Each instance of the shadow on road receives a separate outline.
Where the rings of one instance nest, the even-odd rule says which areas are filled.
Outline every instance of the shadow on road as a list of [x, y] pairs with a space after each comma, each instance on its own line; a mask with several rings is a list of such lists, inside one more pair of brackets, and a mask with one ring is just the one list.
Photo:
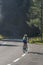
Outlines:
[[30, 54], [36, 54], [43, 55], [43, 53], [37, 52], [28, 52], [28, 54], [32, 53]]
[[16, 45], [6, 44], [0, 44], [0, 46], [7, 46], [14, 47], [18, 47], [20, 45]]

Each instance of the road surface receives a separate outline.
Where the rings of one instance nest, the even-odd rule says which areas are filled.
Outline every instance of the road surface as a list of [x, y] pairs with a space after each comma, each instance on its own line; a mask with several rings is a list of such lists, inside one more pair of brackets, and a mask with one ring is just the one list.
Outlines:
[[14, 42], [10, 41], [12, 42], [8, 41], [0, 41], [0, 65], [43, 65], [43, 45], [29, 44], [28, 43], [28, 48], [29, 48], [27, 53], [23, 53], [23, 52], [22, 48], [23, 44], [22, 42], [16, 42], [12, 41]]

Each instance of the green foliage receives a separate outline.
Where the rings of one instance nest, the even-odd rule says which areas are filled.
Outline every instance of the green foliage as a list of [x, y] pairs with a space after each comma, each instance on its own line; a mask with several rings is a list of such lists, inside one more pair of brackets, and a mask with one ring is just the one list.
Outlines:
[[[40, 18], [41, 16], [40, 16], [41, 15], [40, 9], [41, 10], [39, 4], [41, 4], [39, 2], [38, 3], [37, 2], [34, 2], [34, 5], [31, 6], [31, 8], [30, 8], [30, 19]], [[39, 3], [39, 4], [38, 4]], [[36, 4], [36, 5], [35, 4]], [[37, 4], [38, 4], [38, 5]]]
[[37, 27], [40, 27], [40, 20], [41, 19], [37, 18], [35, 19], [31, 20], [33, 19], [29, 20], [31, 21], [31, 24], [33, 24]]
[[4, 37], [5, 36], [0, 35], [0, 39], [1, 41]]
[[34, 43], [39, 44], [43, 44], [43, 39], [42, 41], [40, 37], [35, 37], [37, 38], [33, 38], [29, 39], [29, 43], [36, 44]]
[[[28, 33], [30, 36], [35, 36], [37, 33], [36, 30], [39, 30], [39, 28], [38, 27], [40, 27], [40, 17], [41, 17], [41, 13], [40, 13], [41, 9], [40, 9], [40, 1], [39, 0], [5, 0], [5, 1], [4, 0], [2, 5], [4, 6], [2, 7], [2, 14], [4, 16], [3, 21], [0, 23], [0, 34], [5, 35], [5, 36], [10, 36], [11, 37], [14, 36], [14, 37], [23, 35], [24, 33]], [[1, 35], [0, 38], [4, 38]], [[28, 23], [29, 25], [25, 24]], [[32, 26], [32, 24], [34, 25]], [[33, 31], [33, 29], [35, 30]], [[36, 33], [34, 33], [35, 31]], [[9, 4], [9, 3], [11, 3]], [[27, 22], [27, 21], [29, 21]], [[38, 31], [38, 32], [40, 32]], [[31, 6], [31, 7], [30, 7]], [[25, 22], [26, 22], [26, 23]], [[36, 26], [37, 26], [37, 27]], [[39, 33], [38, 34], [39, 34]]]
[[[41, 29], [41, 27], [42, 25], [41, 25], [41, 19], [42, 19], [42, 23], [43, 23], [43, 19], [42, 18], [43, 18], [43, 12], [42, 12], [42, 15], [41, 15], [41, 8], [43, 8], [43, 5], [40, 4], [42, 3], [42, 0], [33, 0], [33, 3], [30, 9], [30, 23], [29, 24], [32, 25], [32, 24], [40, 28], [39, 29]], [[43, 26], [42, 29], [43, 29]], [[42, 10], [43, 11], [43, 10]]]

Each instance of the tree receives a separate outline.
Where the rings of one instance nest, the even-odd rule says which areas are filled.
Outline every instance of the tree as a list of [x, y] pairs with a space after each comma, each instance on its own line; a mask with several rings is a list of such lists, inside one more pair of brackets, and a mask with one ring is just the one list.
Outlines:
[[33, 3], [35, 3], [31, 6], [30, 11], [30, 15], [31, 15], [30, 19], [30, 23], [36, 25], [34, 26], [38, 26], [41, 32], [41, 40], [43, 36], [43, 1], [41, 0], [33, 0]]
[[[31, 0], [2, 0], [3, 3], [2, 3], [2, 15], [3, 15], [3, 21], [2, 21], [2, 30], [3, 32], [2, 32], [3, 34], [7, 34], [7, 31], [9, 32], [11, 32], [11, 35], [13, 35], [13, 36], [20, 36], [20, 33], [21, 35], [23, 34], [23, 31], [24, 29], [23, 28], [24, 28], [24, 26], [26, 27], [26, 24], [25, 21], [27, 20], [27, 14], [30, 7], [31, 5]], [[8, 30], [6, 31], [6, 30]], [[21, 33], [22, 32], [22, 34]], [[4, 31], [3, 30], [4, 30]], [[12, 32], [11, 31], [12, 31]]]

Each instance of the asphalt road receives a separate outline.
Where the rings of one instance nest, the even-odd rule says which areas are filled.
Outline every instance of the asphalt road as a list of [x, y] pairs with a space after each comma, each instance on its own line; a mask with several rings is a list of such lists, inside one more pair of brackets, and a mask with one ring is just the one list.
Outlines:
[[23, 52], [22, 48], [23, 44], [22, 42], [14, 42], [10, 41], [12, 42], [8, 41], [7, 42], [5, 41], [0, 41], [0, 65], [43, 65], [43, 45], [29, 44], [28, 45], [28, 52], [24, 53]]

